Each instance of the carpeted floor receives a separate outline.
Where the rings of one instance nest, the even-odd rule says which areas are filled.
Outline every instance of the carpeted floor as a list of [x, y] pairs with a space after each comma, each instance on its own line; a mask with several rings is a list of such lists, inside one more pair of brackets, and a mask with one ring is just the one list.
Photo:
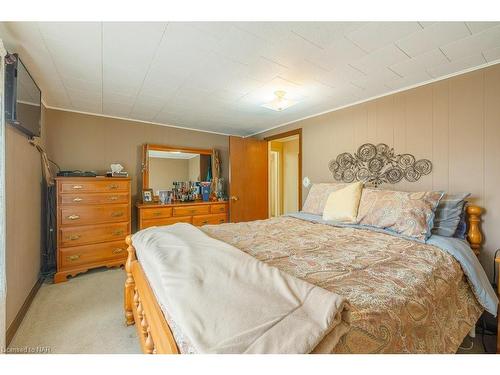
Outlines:
[[[140, 347], [134, 326], [126, 327], [124, 323], [123, 310], [123, 286], [125, 279], [125, 272], [121, 269], [98, 269], [78, 276], [64, 283], [56, 284], [46, 283], [42, 285], [9, 347], [13, 348], [36, 347], [47, 347], [50, 353], [118, 354], [140, 353]], [[470, 350], [460, 349], [458, 353], [468, 353], [473, 354], [484, 353], [481, 336], [477, 335]], [[487, 348], [495, 349], [495, 336], [485, 336]], [[471, 345], [471, 339], [466, 337], [462, 346], [468, 349]]]
[[119, 269], [102, 269], [94, 270], [71, 279], [67, 282], [56, 284], [44, 283], [41, 287], [11, 343], [9, 348], [36, 347], [48, 347], [49, 353], [121, 353], [125, 354], [141, 352], [134, 325], [127, 328], [124, 323], [123, 306], [123, 286], [125, 279], [125, 274], [123, 270]]

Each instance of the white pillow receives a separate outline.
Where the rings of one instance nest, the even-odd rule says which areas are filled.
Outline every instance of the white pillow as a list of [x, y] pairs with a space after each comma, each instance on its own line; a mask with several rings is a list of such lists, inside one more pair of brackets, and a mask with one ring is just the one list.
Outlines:
[[356, 223], [357, 214], [363, 188], [363, 182], [355, 182], [339, 190], [330, 193], [327, 200], [323, 213], [323, 220], [352, 223]]

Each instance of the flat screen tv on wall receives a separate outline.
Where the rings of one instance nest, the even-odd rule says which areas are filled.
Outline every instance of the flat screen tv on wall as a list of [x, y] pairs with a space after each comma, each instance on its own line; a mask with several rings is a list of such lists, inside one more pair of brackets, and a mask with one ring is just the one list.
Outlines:
[[5, 121], [18, 129], [29, 137], [40, 137], [41, 133], [41, 92], [34, 80], [17, 54], [8, 54], [5, 59]]

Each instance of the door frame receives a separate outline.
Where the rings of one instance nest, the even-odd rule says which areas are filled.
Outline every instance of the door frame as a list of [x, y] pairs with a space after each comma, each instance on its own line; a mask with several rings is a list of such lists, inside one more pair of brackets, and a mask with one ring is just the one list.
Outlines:
[[7, 53], [1, 39], [0, 40], [0, 348], [6, 348], [6, 294], [7, 290], [6, 281], [6, 211], [5, 180], [5, 137], [4, 104], [4, 58]]
[[264, 140], [268, 142], [295, 135], [298, 135], [299, 139], [298, 167], [298, 204], [299, 212], [302, 208], [302, 128], [296, 129], [281, 133], [270, 136], [264, 138]]

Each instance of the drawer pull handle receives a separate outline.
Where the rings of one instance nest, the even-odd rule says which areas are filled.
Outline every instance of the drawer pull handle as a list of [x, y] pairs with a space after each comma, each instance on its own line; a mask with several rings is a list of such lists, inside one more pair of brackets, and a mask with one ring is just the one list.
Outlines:
[[113, 201], [119, 200], [118, 199], [118, 197], [116, 196], [111, 196], [109, 199]]
[[82, 237], [79, 235], [70, 235], [69, 238], [69, 240], [73, 241], [76, 240], [80, 239]]
[[115, 230], [113, 233], [113, 235], [123, 235], [124, 233], [124, 231], [122, 230]]
[[162, 213], [158, 211], [159, 212], [153, 212], [153, 216], [161, 216]]
[[70, 220], [76, 220], [80, 218], [80, 217], [81, 216], [77, 215], [72, 214], [74, 215], [69, 215], [67, 218]]
[[193, 213], [191, 214], [196, 213], [196, 209], [190, 209], [190, 211], [189, 209], [190, 213]]
[[79, 190], [77, 189], [81, 189], [84, 187], [81, 185], [74, 185], [73, 184], [72, 189]]
[[219, 223], [224, 223], [225, 221], [225, 219], [221, 219], [220, 218]]
[[108, 186], [110, 188], [108, 189], [115, 190], [113, 189], [118, 189], [119, 186], [117, 184], [113, 184]]
[[75, 261], [79, 259], [80, 257], [80, 255], [70, 255], [72, 256], [67, 256], [67, 260], [71, 261]]
[[120, 211], [118, 212], [112, 212], [111, 215], [113, 217], [120, 217], [124, 215], [124, 213]]
[[208, 224], [208, 220], [205, 220], [203, 221], [202, 222], [203, 225]]
[[76, 196], [73, 200], [73, 202], [79, 202], [83, 201], [83, 198], [77, 197]]
[[221, 212], [225, 211], [225, 208], [224, 207], [220, 207], [219, 210]]
[[121, 248], [114, 248], [112, 252], [114, 254], [118, 254], [123, 252], [125, 250]]

